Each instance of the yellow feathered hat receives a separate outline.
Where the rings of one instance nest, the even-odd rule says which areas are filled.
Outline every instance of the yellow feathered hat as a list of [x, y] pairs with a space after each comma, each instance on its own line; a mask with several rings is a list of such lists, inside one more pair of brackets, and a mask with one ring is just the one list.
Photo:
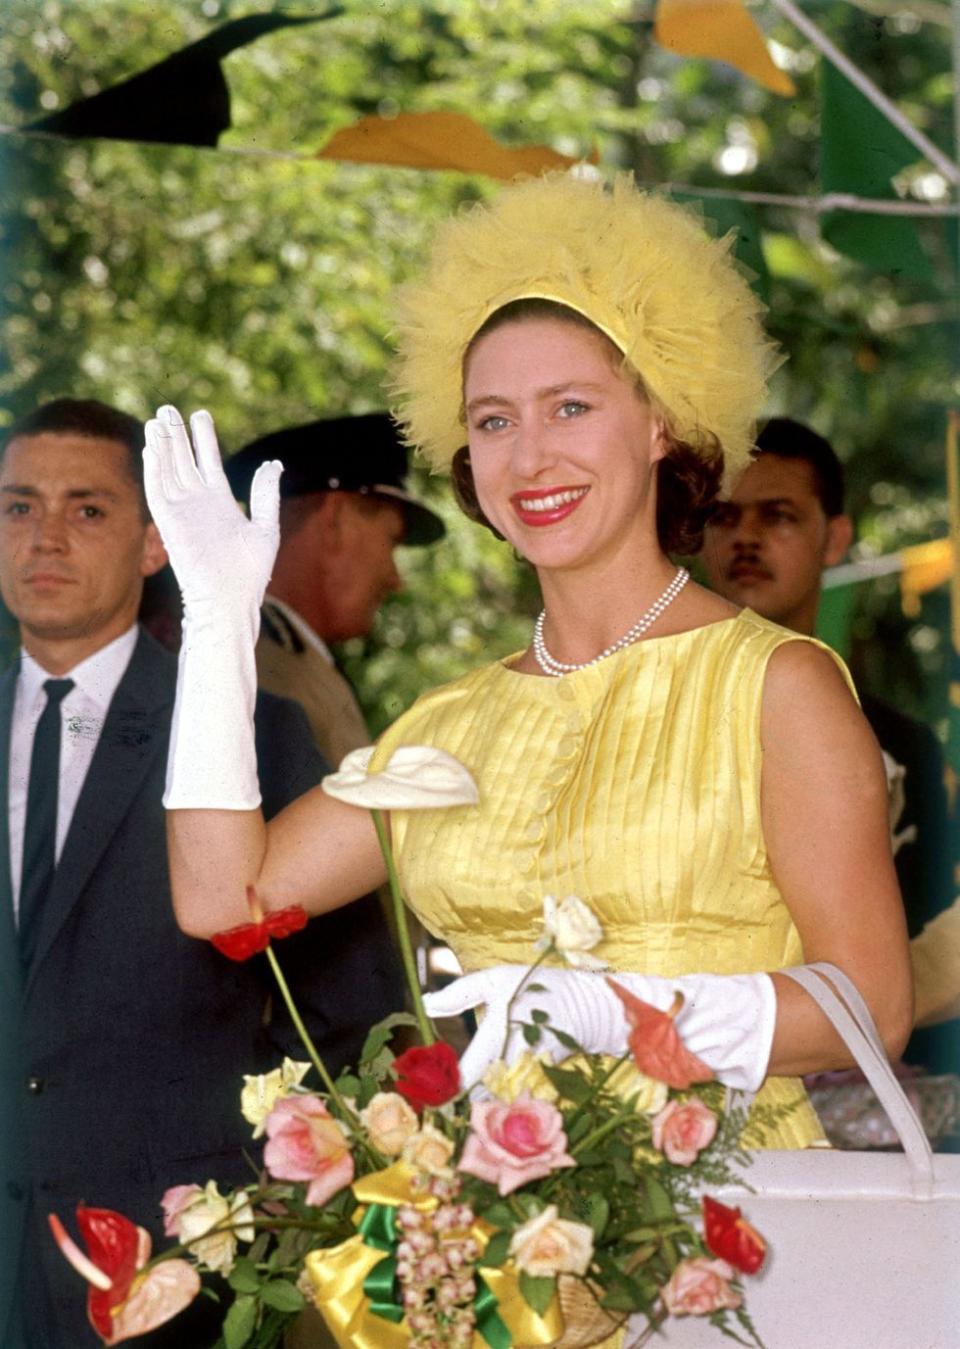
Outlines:
[[507, 187], [490, 205], [478, 204], [439, 226], [425, 274], [399, 289], [395, 324], [399, 351], [390, 380], [404, 437], [439, 471], [447, 471], [455, 451], [466, 442], [462, 408], [462, 361], [470, 341], [489, 316], [512, 300], [537, 297], [552, 300], [579, 312], [605, 333], [625, 356], [676, 438], [698, 449], [723, 448], [727, 482], [747, 464], [767, 380], [781, 360], [761, 326], [762, 305], [731, 258], [732, 237], [713, 239], [689, 210], [638, 190], [629, 175], [618, 175], [609, 190], [602, 182], [553, 173]]

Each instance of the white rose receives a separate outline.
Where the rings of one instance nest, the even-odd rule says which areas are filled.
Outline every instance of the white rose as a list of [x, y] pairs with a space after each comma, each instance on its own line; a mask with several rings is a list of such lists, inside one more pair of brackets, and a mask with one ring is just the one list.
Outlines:
[[592, 970], [602, 970], [608, 968], [607, 963], [587, 954], [603, 940], [603, 930], [595, 916], [586, 904], [574, 895], [567, 896], [560, 904], [552, 895], [546, 895], [543, 900], [544, 922], [544, 936], [538, 944], [541, 950], [553, 944], [570, 966]]
[[369, 809], [422, 809], [477, 804], [479, 797], [476, 785], [468, 770], [453, 756], [441, 749], [427, 746], [400, 746], [393, 752], [382, 771], [368, 771], [375, 747], [369, 746], [351, 752], [343, 759], [337, 772], [322, 779], [322, 789], [334, 798]]
[[253, 1135], [254, 1139], [260, 1138], [265, 1131], [265, 1122], [277, 1101], [289, 1095], [292, 1089], [300, 1084], [311, 1066], [308, 1062], [302, 1062], [284, 1058], [281, 1067], [266, 1074], [244, 1075], [244, 1086], [241, 1093], [241, 1113], [248, 1122], [256, 1126]]
[[402, 1152], [405, 1145], [418, 1128], [418, 1117], [407, 1101], [397, 1093], [379, 1092], [359, 1114], [374, 1147], [387, 1156], [397, 1156]]
[[516, 1229], [513, 1235], [509, 1249], [519, 1268], [532, 1277], [551, 1277], [563, 1273], [586, 1275], [593, 1253], [593, 1230], [587, 1225], [559, 1218], [557, 1206], [551, 1204], [545, 1210]]
[[455, 1150], [454, 1144], [444, 1133], [430, 1125], [425, 1125], [422, 1129], [411, 1137], [403, 1148], [403, 1160], [431, 1175], [441, 1178], [449, 1178], [453, 1173], [449, 1164]]
[[179, 1220], [179, 1235], [181, 1243], [187, 1247], [198, 1263], [210, 1270], [228, 1275], [233, 1267], [238, 1241], [252, 1242], [255, 1236], [254, 1215], [246, 1192], [239, 1191], [228, 1197], [221, 1196], [215, 1181], [209, 1181], [194, 1201], [181, 1212]]

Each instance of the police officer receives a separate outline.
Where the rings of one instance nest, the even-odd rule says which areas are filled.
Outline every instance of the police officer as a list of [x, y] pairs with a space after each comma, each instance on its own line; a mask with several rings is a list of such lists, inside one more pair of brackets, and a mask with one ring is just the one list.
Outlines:
[[317, 744], [330, 764], [337, 765], [348, 751], [369, 742], [370, 737], [352, 689], [336, 667], [328, 645], [369, 633], [381, 603], [402, 584], [393, 553], [398, 545], [419, 546], [437, 541], [445, 531], [440, 518], [406, 491], [407, 453], [387, 412], [318, 420], [273, 432], [254, 441], [229, 459], [225, 471], [237, 496], [246, 498], [255, 469], [265, 460], [278, 459], [285, 465], [281, 483], [281, 542], [264, 607], [256, 660], [261, 687], [298, 700], [307, 713]]

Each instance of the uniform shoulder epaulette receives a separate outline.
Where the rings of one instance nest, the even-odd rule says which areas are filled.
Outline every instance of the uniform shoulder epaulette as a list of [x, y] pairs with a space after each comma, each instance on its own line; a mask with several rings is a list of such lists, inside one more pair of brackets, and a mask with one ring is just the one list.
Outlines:
[[261, 625], [264, 635], [281, 647], [296, 654], [302, 654], [305, 650], [305, 646], [300, 636], [285, 614], [268, 603], [263, 606], [261, 616]]

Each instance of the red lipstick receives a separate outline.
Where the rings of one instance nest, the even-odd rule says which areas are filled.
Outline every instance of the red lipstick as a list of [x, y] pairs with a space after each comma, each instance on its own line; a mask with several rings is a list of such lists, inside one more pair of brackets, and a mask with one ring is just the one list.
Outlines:
[[589, 491], [587, 486], [553, 486], [542, 489], [525, 489], [511, 495], [510, 501], [518, 518], [525, 526], [542, 527], [554, 524], [570, 516], [585, 498]]

